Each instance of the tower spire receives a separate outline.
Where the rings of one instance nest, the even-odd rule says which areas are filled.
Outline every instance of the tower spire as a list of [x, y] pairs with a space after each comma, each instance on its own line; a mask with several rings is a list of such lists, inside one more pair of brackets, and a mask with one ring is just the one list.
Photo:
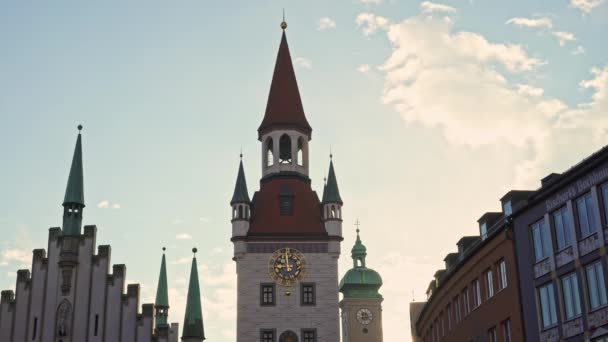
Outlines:
[[232, 205], [239, 203], [250, 203], [244, 170], [242, 159], [242, 153], [240, 154], [241, 158], [237, 178], [233, 195], [232, 199], [230, 203]]
[[269, 94], [264, 118], [258, 130], [260, 141], [264, 134], [274, 129], [293, 129], [301, 132], [310, 138], [312, 131], [311, 127], [306, 119], [301, 99], [287, 41], [285, 31], [287, 24], [284, 20], [280, 25], [283, 30]]
[[186, 311], [183, 325], [184, 324], [182, 336], [182, 341], [192, 342], [196, 342], [205, 340], [204, 331], [202, 311], [201, 307], [200, 290], [197, 267], [197, 263], [196, 256], [197, 248], [193, 248], [192, 250], [194, 254], [192, 262], [187, 298]]
[[82, 125], [78, 125], [78, 134], [67, 184], [63, 204], [64, 209], [63, 222], [63, 231], [64, 235], [79, 235], [80, 233], [82, 221], [82, 211], [85, 206], [84, 199], [83, 174], [82, 148], [81, 135]]
[[330, 154], [330, 164], [329, 171], [326, 184], [324, 188], [323, 197], [323, 203], [334, 203], [343, 204], [340, 194], [334, 169], [333, 162], [333, 156], [334, 155]]
[[166, 267], [166, 263], [165, 252], [167, 248], [163, 247], [163, 252], [160, 271], [155, 303], [156, 315], [156, 328], [167, 327], [168, 325], [168, 311], [169, 307], [168, 294], [168, 289]]

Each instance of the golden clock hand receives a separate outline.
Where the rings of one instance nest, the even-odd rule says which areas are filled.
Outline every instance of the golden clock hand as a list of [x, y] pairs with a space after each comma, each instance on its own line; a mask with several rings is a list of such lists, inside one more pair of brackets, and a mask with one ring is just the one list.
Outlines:
[[286, 267], [288, 272], [291, 272], [292, 268], [289, 262], [288, 253], [287, 249], [285, 252], [285, 259]]

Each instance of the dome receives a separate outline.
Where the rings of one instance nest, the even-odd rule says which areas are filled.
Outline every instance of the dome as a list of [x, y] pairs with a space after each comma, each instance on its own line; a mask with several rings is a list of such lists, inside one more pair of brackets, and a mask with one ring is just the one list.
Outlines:
[[367, 298], [372, 297], [382, 297], [378, 292], [383, 283], [380, 275], [374, 270], [364, 267], [357, 267], [351, 269], [345, 274], [340, 283], [339, 289], [346, 297], [363, 297]]

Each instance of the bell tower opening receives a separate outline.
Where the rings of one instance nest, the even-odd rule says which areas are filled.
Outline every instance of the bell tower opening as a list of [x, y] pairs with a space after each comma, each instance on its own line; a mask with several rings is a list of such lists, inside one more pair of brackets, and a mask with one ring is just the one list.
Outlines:
[[280, 138], [279, 143], [279, 163], [282, 164], [291, 164], [292, 162], [292, 146], [291, 139], [287, 134], [283, 134]]
[[268, 167], [274, 165], [274, 158], [273, 141], [271, 137], [269, 137], [266, 141], [265, 145], [265, 149], [266, 151], [264, 155], [265, 161], [265, 166]]

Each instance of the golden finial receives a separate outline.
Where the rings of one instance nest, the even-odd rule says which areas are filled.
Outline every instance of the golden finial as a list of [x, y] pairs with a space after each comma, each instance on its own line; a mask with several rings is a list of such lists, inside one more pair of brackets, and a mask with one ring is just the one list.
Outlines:
[[283, 20], [281, 24], [281, 27], [284, 31], [287, 27], [287, 24], [285, 20], [285, 12], [283, 8]]

